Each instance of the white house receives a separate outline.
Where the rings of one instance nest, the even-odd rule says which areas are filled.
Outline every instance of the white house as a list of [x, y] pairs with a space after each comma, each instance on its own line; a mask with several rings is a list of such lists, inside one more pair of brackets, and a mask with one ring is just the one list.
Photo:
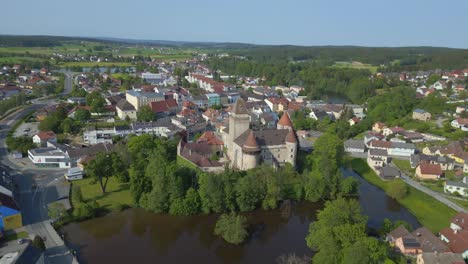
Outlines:
[[464, 177], [462, 182], [446, 181], [444, 188], [444, 192], [453, 194], [456, 193], [465, 197], [468, 196], [468, 177]]
[[118, 117], [123, 120], [124, 120], [128, 117], [131, 120], [136, 120], [137, 118], [136, 110], [134, 106], [125, 100], [120, 100], [117, 105], [116, 108]]
[[55, 133], [52, 131], [43, 131], [45, 132], [41, 132], [33, 136], [32, 141], [33, 139], [33, 143], [37, 144], [39, 146], [46, 146], [47, 142], [55, 143], [57, 142], [57, 138]]
[[344, 142], [344, 147], [346, 152], [355, 153], [364, 153], [366, 148], [366, 147], [363, 140], [354, 140], [350, 139]]
[[79, 180], [83, 179], [83, 177], [84, 173], [82, 168], [78, 167], [72, 167], [74, 168], [69, 168], [67, 172], [64, 176], [67, 180], [71, 181], [72, 180]]
[[463, 131], [468, 131], [468, 118], [457, 118], [451, 122], [451, 126], [462, 130]]

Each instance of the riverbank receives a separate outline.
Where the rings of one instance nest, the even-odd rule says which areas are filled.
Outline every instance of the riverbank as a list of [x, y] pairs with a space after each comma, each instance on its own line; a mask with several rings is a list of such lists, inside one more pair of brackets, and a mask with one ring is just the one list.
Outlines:
[[[438, 233], [442, 229], [448, 226], [450, 222], [450, 220], [457, 212], [430, 196], [408, 185], [408, 193], [406, 197], [397, 201], [409, 210], [418, 220], [422, 224], [434, 233]], [[346, 160], [346, 165], [351, 168], [364, 178], [365, 180], [387, 192], [389, 184], [389, 182], [381, 180], [370, 167], [369, 167], [364, 159], [356, 158], [351, 158]]]

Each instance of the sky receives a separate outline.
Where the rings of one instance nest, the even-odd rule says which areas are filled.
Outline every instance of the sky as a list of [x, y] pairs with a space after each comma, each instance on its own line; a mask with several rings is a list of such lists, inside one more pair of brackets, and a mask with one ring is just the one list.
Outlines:
[[257, 44], [328, 45], [391, 46], [435, 46], [468, 48], [468, 0], [339, 0], [214, 0], [42, 0], [2, 1], [1, 8], [2, 23], [0, 34], [73, 36], [92, 37], [108, 37], [157, 40], [227, 42], [236, 42]]

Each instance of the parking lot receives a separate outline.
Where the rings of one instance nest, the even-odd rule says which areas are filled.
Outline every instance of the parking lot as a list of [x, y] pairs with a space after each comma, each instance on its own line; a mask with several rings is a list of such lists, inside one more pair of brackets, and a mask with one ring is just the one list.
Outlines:
[[31, 137], [38, 133], [39, 132], [38, 127], [39, 122], [32, 122], [30, 123], [22, 123], [14, 133], [15, 137], [23, 136], [27, 136]]

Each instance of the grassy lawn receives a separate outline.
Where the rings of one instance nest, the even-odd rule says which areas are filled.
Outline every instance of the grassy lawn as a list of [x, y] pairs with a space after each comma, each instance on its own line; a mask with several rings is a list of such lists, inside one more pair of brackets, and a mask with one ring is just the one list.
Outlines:
[[6, 236], [5, 235], [5, 240], [8, 241], [12, 241], [23, 238], [28, 238], [29, 236], [29, 234], [27, 232], [23, 231], [22, 232], [11, 234], [10, 234]]
[[[434, 233], [438, 232], [449, 225], [449, 220], [458, 212], [447, 206], [430, 196], [409, 186], [409, 190], [408, 194], [405, 198], [398, 200], [399, 203], [407, 208], [418, 220], [422, 225], [426, 227]], [[354, 158], [347, 161], [348, 165], [370, 183], [386, 191], [388, 187], [389, 182], [382, 181], [369, 167], [364, 159]]]
[[64, 68], [65, 67], [92, 67], [96, 66], [101, 67], [111, 67], [115, 66], [120, 67], [129, 67], [134, 65], [130, 63], [118, 62], [65, 62], [60, 64], [60, 67]]
[[448, 198], [448, 197], [446, 198], [457, 204], [465, 208], [468, 208], [468, 200], [461, 200], [452, 198]]
[[412, 169], [408, 160], [403, 160], [393, 159], [393, 162], [400, 170], [405, 172], [409, 174], [408, 176], [413, 176], [415, 172], [415, 169]]
[[128, 183], [119, 183], [115, 177], [110, 177], [108, 183], [105, 194], [102, 193], [99, 183], [91, 184], [94, 179], [90, 178], [86, 178], [82, 180], [73, 181], [73, 185], [77, 185], [81, 187], [81, 189], [85, 202], [96, 200], [100, 206], [108, 210], [114, 210], [116, 206], [123, 205], [131, 205], [132, 201]]

